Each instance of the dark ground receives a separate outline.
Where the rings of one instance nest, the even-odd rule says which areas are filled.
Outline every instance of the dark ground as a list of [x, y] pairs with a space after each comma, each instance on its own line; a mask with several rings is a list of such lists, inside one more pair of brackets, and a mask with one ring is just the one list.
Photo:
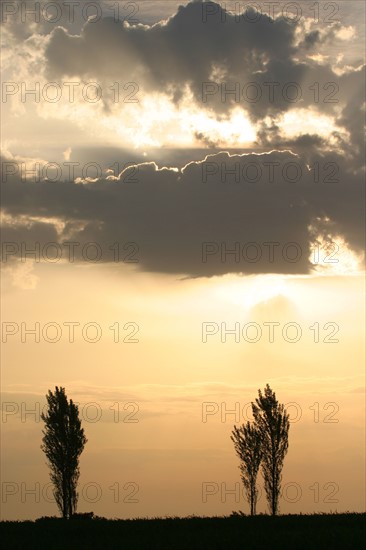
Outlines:
[[121, 520], [93, 519], [75, 519], [68, 521], [57, 519], [41, 519], [36, 521], [10, 522], [0, 522], [0, 538], [3, 549], [48, 549], [79, 550], [99, 548], [108, 550], [117, 548], [139, 550], [189, 550], [270, 549], [276, 548], [297, 550], [302, 549], [310, 550], [355, 549], [363, 548], [362, 540], [366, 540], [365, 534], [366, 514], [347, 513], [349, 514], [294, 515], [272, 517], [268, 516], [244, 517], [237, 516], [204, 518], [197, 517], [181, 518]]

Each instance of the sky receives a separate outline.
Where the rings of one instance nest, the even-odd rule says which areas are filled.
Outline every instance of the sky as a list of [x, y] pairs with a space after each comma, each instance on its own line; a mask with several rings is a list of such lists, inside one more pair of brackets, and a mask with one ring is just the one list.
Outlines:
[[[26, 2], [1, 2], [2, 117], [1, 130], [1, 225], [2, 229], [1, 270], [2, 519], [28, 519], [58, 514], [42, 450], [42, 412], [47, 391], [61, 385], [77, 404], [88, 441], [81, 457], [78, 510], [112, 518], [230, 514], [234, 510], [250, 511], [240, 481], [239, 463], [230, 437], [233, 426], [251, 420], [251, 404], [268, 382], [290, 414], [289, 450], [284, 463], [280, 514], [365, 511], [365, 457], [364, 143], [365, 91], [364, 26], [365, 6], [363, 1], [271, 3], [154, 0], [134, 2], [58, 2]], [[258, 512], [268, 512], [261, 474]]]

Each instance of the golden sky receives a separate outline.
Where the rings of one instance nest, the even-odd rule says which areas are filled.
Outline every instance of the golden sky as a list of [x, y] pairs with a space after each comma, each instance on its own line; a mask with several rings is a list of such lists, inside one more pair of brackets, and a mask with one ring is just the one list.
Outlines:
[[[289, 451], [284, 465], [280, 513], [363, 511], [365, 506], [364, 449], [365, 422], [364, 409], [365, 344], [363, 163], [364, 61], [359, 52], [364, 40], [361, 2], [339, 2], [338, 20], [333, 19], [322, 1], [316, 22], [305, 2], [298, 2], [303, 16], [291, 23], [280, 15], [249, 24], [232, 7], [216, 5], [214, 15], [199, 1], [185, 3], [156, 1], [133, 3], [139, 23], [107, 20], [109, 3], [100, 1], [103, 16], [99, 21], [85, 20], [80, 13], [70, 23], [59, 0], [62, 18], [58, 23], [22, 21], [18, 12], [3, 19], [3, 79], [6, 85], [2, 111], [2, 276], [1, 280], [2, 492], [1, 519], [30, 519], [58, 513], [50, 498], [48, 471], [41, 448], [42, 424], [39, 417], [48, 390], [61, 385], [79, 407], [88, 442], [81, 457], [78, 510], [109, 517], [221, 515], [248, 508], [241, 484], [238, 462], [230, 436], [233, 425], [252, 419], [249, 405], [268, 382], [290, 414]], [[87, 101], [82, 91], [92, 81], [103, 89], [103, 101]], [[55, 103], [42, 96], [50, 82], [57, 82], [64, 94]], [[263, 97], [254, 103], [249, 96], [248, 82], [257, 82]], [[258, 513], [267, 510], [261, 475]], [[78, 83], [74, 102], [64, 92], [70, 82]], [[40, 101], [21, 93], [39, 84]], [[222, 87], [237, 84], [234, 95], [222, 96]], [[268, 81], [279, 83], [272, 101], [268, 93]], [[303, 95], [297, 103], [288, 99], [296, 90]], [[115, 103], [116, 81], [124, 99]], [[66, 243], [76, 243], [71, 261]], [[113, 256], [119, 243], [119, 261]]]

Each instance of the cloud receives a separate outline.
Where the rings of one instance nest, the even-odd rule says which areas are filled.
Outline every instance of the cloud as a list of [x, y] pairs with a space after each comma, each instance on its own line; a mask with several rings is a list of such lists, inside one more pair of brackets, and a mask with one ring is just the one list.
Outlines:
[[[280, 16], [273, 19], [264, 14], [254, 23], [226, 10], [217, 4], [210, 3], [210, 15], [205, 17], [208, 4], [195, 0], [179, 8], [172, 16], [153, 25], [131, 25], [119, 22], [110, 17], [86, 23], [78, 35], [60, 26], [54, 29], [48, 37], [44, 55], [44, 75], [50, 79], [89, 79], [103, 83], [103, 100], [106, 111], [115, 107], [110, 89], [114, 82], [135, 81], [139, 87], [139, 96], [144, 98], [163, 92], [177, 107], [186, 105], [187, 100], [218, 119], [238, 106], [247, 113], [253, 124], [261, 123], [267, 118], [273, 123], [283, 114], [294, 109], [312, 110], [316, 113], [333, 118], [335, 126], [348, 127], [348, 123], [356, 126], [352, 135], [359, 140], [362, 125], [359, 116], [356, 122], [355, 111], [362, 109], [364, 93], [364, 72], [356, 64], [337, 74], [334, 54], [327, 57], [309, 56], [310, 50], [320, 55], [319, 47], [339, 42], [339, 35], [352, 34], [350, 26], [344, 27], [338, 22], [321, 29], [306, 30], [312, 22], [294, 24]], [[217, 144], [217, 139], [198, 127], [195, 136], [210, 145]], [[259, 144], [266, 144], [266, 137], [259, 133]], [[257, 12], [249, 8], [250, 16], [255, 19]], [[282, 137], [281, 143], [285, 147], [286, 140]]]
[[[220, 68], [227, 79], [252, 79], [253, 73], [260, 78], [260, 71], [269, 63], [280, 63], [285, 59], [291, 59], [296, 50], [293, 44], [295, 37], [295, 27], [281, 18], [274, 20], [264, 15], [256, 24], [244, 20], [238, 25], [234, 15], [226, 12], [219, 5], [213, 4], [218, 12], [204, 20], [205, 5], [198, 0], [179, 7], [177, 12], [167, 20], [151, 26], [122, 24], [111, 18], [105, 18], [95, 23], [86, 23], [79, 35], [72, 35], [62, 27], [54, 29], [49, 38], [45, 53], [46, 73], [49, 78], [76, 77], [102, 80], [121, 79], [129, 74], [129, 81], [134, 80], [143, 86], [146, 92], [165, 90], [175, 102], [179, 102], [188, 86], [196, 99], [202, 103], [202, 87], [204, 83], [212, 80], [211, 75]], [[230, 107], [231, 100], [224, 106], [219, 99], [214, 105], [224, 111]], [[296, 73], [291, 75], [292, 80], [301, 76], [302, 67]], [[264, 69], [265, 77], [270, 76], [272, 69]], [[224, 13], [226, 18], [224, 25], [221, 18]]]
[[62, 154], [63, 154], [63, 158], [67, 161], [70, 161], [72, 150], [69, 146]]
[[[294, 24], [281, 16], [272, 18], [264, 14], [256, 21], [258, 13], [252, 8], [243, 7], [240, 17], [217, 4], [195, 0], [176, 9], [173, 15], [154, 24], [134, 24], [107, 17], [110, 6], [102, 4], [104, 17], [69, 25], [66, 12], [57, 24], [42, 23], [21, 48], [11, 50], [9, 68], [32, 86], [34, 78], [43, 87], [49, 80], [61, 83], [62, 98], [56, 105], [41, 99], [36, 108], [39, 117], [47, 121], [70, 120], [90, 138], [92, 132], [96, 139], [124, 141], [125, 146], [154, 145], [171, 146], [172, 142], [193, 145], [195, 140], [212, 147], [242, 146], [245, 141], [239, 131], [225, 142], [219, 132], [225, 117], [229, 121], [235, 109], [240, 110], [258, 136], [254, 139], [259, 147], [285, 148], [291, 143], [280, 127], [286, 113], [301, 110], [307, 118], [328, 117], [338, 134], [321, 135], [324, 150], [330, 146], [346, 152], [362, 166], [363, 122], [357, 113], [364, 108], [364, 68], [355, 59], [353, 65], [340, 65], [339, 37], [349, 36], [353, 43], [357, 37], [351, 25], [335, 22], [316, 26], [310, 14]], [[93, 104], [85, 100], [83, 83], [95, 81], [102, 91], [101, 100]], [[30, 110], [20, 99], [20, 93], [8, 96], [14, 109]], [[137, 102], [132, 104], [125, 100], [132, 90], [122, 88], [127, 82], [134, 83]], [[70, 81], [78, 83], [75, 103], [68, 101]], [[5, 28], [9, 30], [20, 18], [10, 18]], [[303, 132], [318, 137], [318, 129], [315, 123], [314, 128]], [[29, 33], [35, 31], [34, 25], [26, 24]], [[349, 142], [344, 138], [348, 131], [351, 137]], [[68, 140], [66, 147], [74, 145]], [[187, 119], [186, 125], [179, 116]]]
[[[36, 238], [43, 246], [50, 240], [58, 242], [69, 240], [82, 243], [98, 242], [103, 251], [102, 261], [113, 261], [113, 252], [109, 249], [113, 243], [135, 243], [138, 250], [136, 267], [145, 271], [187, 275], [191, 277], [220, 275], [228, 273], [308, 273], [310, 268], [309, 257], [315, 229], [319, 223], [319, 234], [324, 232], [320, 221], [327, 216], [332, 222], [332, 232], [343, 236], [352, 249], [361, 250], [363, 245], [363, 179], [352, 174], [341, 157], [319, 157], [319, 182], [314, 181], [314, 170], [299, 157], [288, 151], [274, 151], [264, 154], [230, 155], [224, 152], [212, 155], [201, 161], [190, 163], [181, 169], [160, 167], [153, 163], [138, 164], [126, 178], [126, 170], [116, 177], [75, 182], [21, 182], [17, 176], [9, 177], [2, 190], [4, 210], [15, 222], [4, 227], [4, 241], [33, 242]], [[26, 216], [29, 220], [27, 226], [18, 222]], [[272, 256], [267, 243], [275, 243]]]
[[[350, 25], [332, 24], [326, 29], [314, 29], [309, 21], [294, 24], [281, 17], [273, 19], [265, 15], [254, 23], [225, 10], [217, 4], [209, 4], [214, 13], [205, 19], [206, 4], [196, 0], [178, 8], [168, 19], [151, 25], [122, 23], [108, 16], [75, 29], [63, 24], [43, 29], [43, 44], [32, 71], [43, 60], [41, 77], [68, 81], [78, 79], [105, 82], [138, 82], [152, 116], [137, 105], [133, 116], [140, 116], [147, 138], [159, 143], [160, 134], [176, 136], [178, 129], [214, 151], [214, 155], [195, 159], [184, 167], [177, 168], [172, 157], [186, 158], [182, 153], [174, 152], [164, 168], [167, 152], [159, 151], [153, 162], [136, 164], [132, 172], [124, 170], [118, 177], [107, 176], [52, 182], [47, 180], [22, 182], [17, 173], [3, 177], [3, 206], [12, 221], [4, 226], [5, 239], [30, 243], [36, 238], [41, 242], [73, 240], [82, 243], [95, 241], [103, 247], [102, 261], [112, 261], [113, 253], [109, 247], [114, 243], [137, 243], [139, 261], [134, 267], [147, 271], [178, 274], [195, 277], [237, 273], [307, 273], [314, 226], [328, 241], [333, 235], [321, 227], [321, 221], [329, 217], [334, 234], [341, 235], [353, 250], [358, 251], [363, 247], [363, 151], [364, 67], [352, 66], [337, 74], [333, 69], [334, 50], [320, 64], [312, 53], [322, 54], [321, 46], [330, 46], [340, 36], [354, 36]], [[82, 119], [87, 136], [97, 133], [108, 117], [114, 123], [103, 128], [112, 139], [119, 139], [118, 126], [128, 125], [125, 118], [113, 108], [104, 110], [84, 102], [83, 109], [78, 103], [67, 106], [76, 119]], [[214, 150], [244, 143], [244, 133], [255, 150], [270, 150], [264, 154], [232, 155]], [[61, 148], [65, 160], [77, 157], [70, 136]], [[287, 257], [286, 246], [292, 242], [299, 246], [300, 256], [295, 262]], [[177, 112], [188, 116], [185, 127], [175, 124]], [[268, 250], [268, 242], [277, 246], [273, 261]], [[54, 110], [67, 119], [68, 111], [54, 105]], [[53, 116], [45, 109], [42, 114], [49, 124]], [[139, 162], [142, 156], [133, 154], [134, 162]], [[157, 110], [158, 98], [166, 97]], [[16, 156], [11, 159], [16, 164], [22, 161]], [[249, 15], [256, 17], [255, 10], [249, 9]], [[260, 96], [254, 102], [253, 95], [258, 92]]]

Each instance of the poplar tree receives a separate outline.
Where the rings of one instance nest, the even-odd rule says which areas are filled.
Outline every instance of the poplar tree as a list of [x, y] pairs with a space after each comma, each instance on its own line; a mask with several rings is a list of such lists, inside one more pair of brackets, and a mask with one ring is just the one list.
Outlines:
[[264, 486], [270, 511], [272, 515], [277, 515], [279, 508], [279, 498], [281, 490], [282, 471], [285, 457], [288, 450], [289, 416], [284, 406], [277, 401], [276, 395], [267, 383], [264, 394], [258, 389], [259, 396], [252, 405], [255, 427], [259, 433], [262, 449], [262, 454], [261, 469], [264, 481]]
[[87, 441], [79, 417], [78, 407], [74, 404], [72, 400], [68, 401], [64, 388], [56, 386], [54, 393], [49, 390], [46, 396], [48, 408], [46, 414], [42, 413], [41, 417], [45, 424], [41, 448], [46, 455], [50, 472], [50, 478], [54, 486], [54, 497], [63, 518], [68, 519], [76, 512], [78, 499], [77, 486], [80, 473], [79, 466], [79, 458]]
[[248, 422], [237, 429], [235, 425], [231, 437], [234, 444], [235, 450], [240, 460], [239, 468], [241, 473], [241, 477], [245, 490], [250, 509], [251, 515], [255, 515], [258, 495], [258, 491], [256, 483], [258, 472], [262, 457], [262, 446], [260, 433], [255, 426]]

